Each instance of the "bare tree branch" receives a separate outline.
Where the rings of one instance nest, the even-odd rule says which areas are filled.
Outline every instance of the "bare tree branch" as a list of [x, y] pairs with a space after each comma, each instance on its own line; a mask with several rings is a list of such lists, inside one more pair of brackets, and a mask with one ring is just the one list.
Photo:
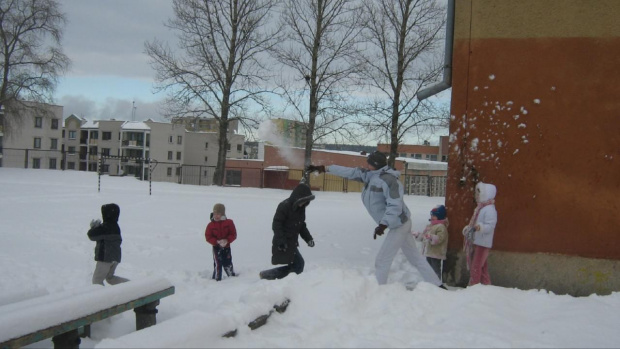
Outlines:
[[445, 123], [447, 116], [426, 102], [421, 102], [414, 96], [422, 87], [437, 80], [443, 66], [434, 54], [438, 46], [440, 38], [438, 34], [445, 23], [445, 10], [434, 0], [363, 0], [364, 14], [364, 36], [370, 47], [359, 56], [365, 67], [362, 71], [363, 77], [371, 90], [383, 96], [369, 100], [365, 109], [364, 118], [360, 123], [368, 132], [375, 134], [379, 138], [389, 134], [390, 150], [389, 165], [394, 166], [398, 146], [408, 132], [434, 129]]
[[281, 20], [286, 30], [286, 39], [272, 50], [272, 55], [285, 66], [287, 76], [280, 81], [282, 97], [297, 119], [303, 121], [306, 126], [305, 165], [311, 164], [312, 147], [316, 141], [330, 137], [334, 139], [339, 137], [351, 138], [353, 132], [349, 125], [351, 118], [357, 111], [349, 96], [358, 88], [354, 81], [360, 67], [355, 59], [361, 38], [359, 22], [361, 18], [359, 1], [351, 0], [297, 0], [285, 2], [281, 15]]
[[[61, 12], [57, 1], [51, 0], [10, 0], [0, 2], [0, 58], [2, 65], [0, 88], [0, 109], [4, 109], [4, 132], [9, 134], [16, 129], [21, 122], [21, 117], [25, 111], [34, 109], [37, 114], [46, 115], [48, 109], [40, 104], [53, 102], [53, 93], [56, 87], [58, 78], [69, 68], [70, 60], [62, 51], [61, 42], [64, 26], [66, 22], [65, 15]], [[25, 100], [37, 103], [23, 103]]]
[[218, 159], [213, 182], [218, 185], [223, 185], [228, 140], [227, 135], [229, 121], [238, 120], [244, 126], [254, 125], [256, 116], [252, 110], [264, 111], [270, 109], [265, 94], [271, 92], [266, 86], [270, 78], [264, 58], [278, 40], [279, 28], [272, 26], [269, 32], [267, 26], [278, 0], [174, 0], [174, 17], [168, 21], [167, 26], [178, 33], [180, 55], [158, 40], [145, 43], [145, 52], [151, 57], [151, 65], [156, 73], [155, 92], [167, 92], [166, 106], [164, 112], [167, 117], [211, 117], [219, 121]]

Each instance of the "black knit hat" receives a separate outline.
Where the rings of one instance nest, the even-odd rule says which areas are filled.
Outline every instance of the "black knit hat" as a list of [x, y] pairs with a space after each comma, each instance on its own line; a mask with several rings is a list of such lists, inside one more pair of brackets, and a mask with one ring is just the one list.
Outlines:
[[378, 169], [382, 168], [387, 165], [387, 160], [386, 155], [381, 152], [377, 151], [373, 151], [368, 157], [367, 160], [368, 164], [369, 164]]

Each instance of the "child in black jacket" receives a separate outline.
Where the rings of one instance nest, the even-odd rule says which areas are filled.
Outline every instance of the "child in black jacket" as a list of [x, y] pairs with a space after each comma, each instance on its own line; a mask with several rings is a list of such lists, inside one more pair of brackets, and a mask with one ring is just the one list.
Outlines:
[[314, 247], [315, 244], [305, 222], [305, 209], [314, 198], [308, 185], [301, 183], [293, 191], [290, 196], [279, 204], [273, 219], [272, 226], [274, 234], [272, 241], [272, 265], [286, 264], [282, 266], [260, 272], [260, 278], [271, 280], [284, 278], [291, 272], [298, 274], [303, 272], [305, 262], [298, 249], [298, 238], [300, 235], [309, 247]]
[[104, 280], [111, 285], [129, 281], [128, 279], [114, 275], [117, 266], [121, 260], [121, 245], [122, 241], [121, 234], [121, 230], [118, 224], [118, 220], [120, 213], [120, 207], [113, 203], [103, 205], [101, 208], [103, 223], [99, 220], [92, 220], [90, 224], [91, 229], [87, 233], [90, 240], [96, 241], [95, 254], [96, 267], [93, 274], [92, 283], [97, 284], [104, 285]]

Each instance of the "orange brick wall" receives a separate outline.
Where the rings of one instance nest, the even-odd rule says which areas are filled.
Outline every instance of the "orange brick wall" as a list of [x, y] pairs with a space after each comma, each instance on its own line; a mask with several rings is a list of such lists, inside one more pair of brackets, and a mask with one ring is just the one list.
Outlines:
[[[450, 213], [450, 249], [457, 252], [462, 246], [461, 228], [467, 223], [473, 211], [473, 187], [477, 179], [495, 184], [498, 188], [497, 207], [499, 218], [493, 248], [502, 251], [555, 253], [595, 258], [620, 259], [620, 214], [620, 77], [620, 1], [608, 0], [456, 0], [456, 11], [450, 132], [454, 141], [450, 145], [446, 204]], [[461, 177], [467, 178], [465, 185], [458, 184]]]

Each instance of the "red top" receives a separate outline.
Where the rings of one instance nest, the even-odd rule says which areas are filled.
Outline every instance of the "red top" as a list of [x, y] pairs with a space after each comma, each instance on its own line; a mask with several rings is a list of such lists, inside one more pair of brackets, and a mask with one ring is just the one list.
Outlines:
[[223, 239], [227, 239], [228, 243], [226, 247], [235, 240], [237, 236], [236, 229], [234, 223], [231, 219], [227, 219], [219, 221], [211, 221], [207, 226], [205, 232], [205, 237], [208, 243], [212, 245], [217, 245], [217, 241]]

